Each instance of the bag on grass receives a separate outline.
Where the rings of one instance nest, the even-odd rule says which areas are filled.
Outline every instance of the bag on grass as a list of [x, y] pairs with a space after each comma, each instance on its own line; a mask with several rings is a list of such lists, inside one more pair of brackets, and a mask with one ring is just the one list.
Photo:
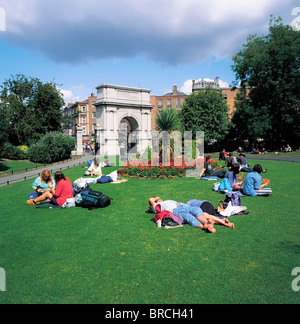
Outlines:
[[229, 202], [231, 202], [233, 207], [240, 206], [242, 206], [240, 195], [237, 194], [237, 193], [234, 193], [226, 195], [226, 197], [225, 202], [229, 204]]
[[74, 196], [79, 193], [83, 190], [89, 188], [90, 184], [90, 183], [85, 180], [86, 179], [81, 178], [79, 179], [78, 179], [74, 182], [73, 189], [73, 194]]
[[80, 193], [81, 197], [81, 202], [77, 205], [83, 208], [87, 208], [87, 209], [91, 210], [99, 208], [103, 208], [108, 207], [111, 203], [112, 198], [109, 197], [100, 192], [95, 191], [89, 188], [85, 190]]
[[97, 183], [102, 184], [110, 183], [113, 182], [111, 177], [109, 176], [102, 176], [102, 177], [97, 179]]

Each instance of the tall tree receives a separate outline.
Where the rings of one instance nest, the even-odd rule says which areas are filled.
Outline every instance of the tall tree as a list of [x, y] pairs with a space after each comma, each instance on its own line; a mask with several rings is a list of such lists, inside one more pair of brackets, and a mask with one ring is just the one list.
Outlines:
[[208, 87], [208, 88], [197, 93], [194, 93], [187, 97], [182, 107], [181, 116], [183, 126], [185, 131], [193, 131], [194, 135], [195, 135], [197, 131], [203, 131], [206, 144], [207, 143], [211, 143], [224, 138], [228, 132], [229, 126], [229, 119], [228, 115], [229, 109], [228, 105], [221, 92]]
[[55, 83], [47, 83], [43, 84], [39, 79], [35, 78], [27, 77], [23, 75], [16, 75], [5, 81], [0, 87], [0, 99], [4, 108], [5, 114], [10, 127], [10, 130], [8, 134], [10, 142], [15, 145], [29, 144], [35, 141], [48, 132], [53, 131], [61, 131], [64, 118], [61, 113], [61, 108], [64, 104], [62, 96]]
[[281, 19], [276, 19], [272, 18], [270, 23], [269, 34], [266, 36], [249, 36], [248, 40], [243, 49], [233, 59], [234, 62], [233, 69], [236, 75], [236, 83], [241, 83], [241, 92], [243, 95], [241, 99], [237, 104], [237, 109], [233, 121], [235, 123], [237, 132], [245, 139], [254, 140], [258, 138], [262, 138], [277, 145], [282, 141], [293, 143], [299, 145], [300, 137], [300, 93], [299, 89], [300, 81], [300, 32], [295, 30], [290, 25], [283, 25]]

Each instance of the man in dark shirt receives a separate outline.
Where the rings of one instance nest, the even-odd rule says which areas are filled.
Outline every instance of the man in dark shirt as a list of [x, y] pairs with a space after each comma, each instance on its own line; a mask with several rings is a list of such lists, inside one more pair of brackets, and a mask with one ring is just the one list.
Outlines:
[[211, 156], [207, 156], [204, 164], [204, 168], [201, 174], [197, 179], [200, 179], [203, 175], [206, 177], [212, 176], [220, 178], [224, 178], [224, 177], [227, 172], [228, 171], [224, 169], [218, 170], [220, 171], [215, 171], [212, 167], [212, 160]]

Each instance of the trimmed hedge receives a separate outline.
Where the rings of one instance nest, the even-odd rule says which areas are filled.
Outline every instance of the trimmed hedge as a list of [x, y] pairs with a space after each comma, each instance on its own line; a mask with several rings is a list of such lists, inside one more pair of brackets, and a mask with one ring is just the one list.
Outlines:
[[29, 160], [36, 163], [41, 163], [48, 164], [65, 160], [70, 158], [72, 150], [74, 150], [76, 143], [74, 139], [62, 133], [57, 132], [53, 132], [45, 135], [34, 145], [31, 146], [28, 151]]

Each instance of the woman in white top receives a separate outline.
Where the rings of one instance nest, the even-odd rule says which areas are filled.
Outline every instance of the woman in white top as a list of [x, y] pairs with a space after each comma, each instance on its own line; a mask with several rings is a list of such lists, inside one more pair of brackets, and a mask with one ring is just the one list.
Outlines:
[[87, 171], [89, 172], [91, 176], [101, 176], [102, 174], [102, 170], [99, 159], [95, 158], [92, 164], [88, 170]]

